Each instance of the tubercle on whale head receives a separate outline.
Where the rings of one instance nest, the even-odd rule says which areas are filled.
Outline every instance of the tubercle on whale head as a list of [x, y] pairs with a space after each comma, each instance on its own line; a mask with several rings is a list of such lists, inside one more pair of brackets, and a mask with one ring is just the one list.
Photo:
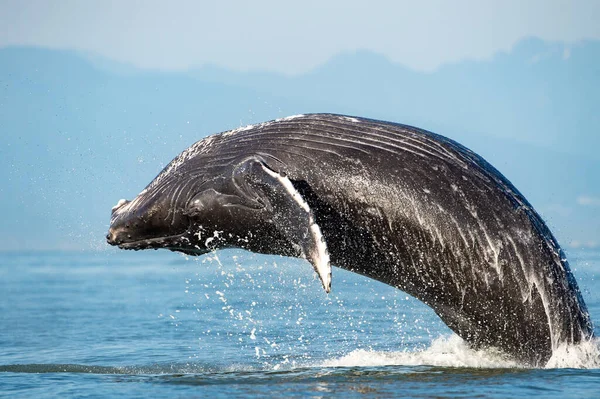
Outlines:
[[123, 249], [134, 249], [161, 248], [175, 244], [184, 239], [190, 223], [189, 219], [175, 208], [165, 207], [164, 200], [148, 198], [142, 193], [132, 201], [121, 200], [112, 210], [109, 229], [106, 237], [108, 244], [118, 246]]
[[238, 222], [243, 219], [242, 214], [248, 219], [250, 213], [254, 213], [252, 208], [244, 207], [236, 196], [224, 194], [211, 187], [193, 195], [183, 195], [179, 204], [171, 204], [156, 194], [148, 200], [143, 193], [132, 201], [124, 203], [113, 210], [109, 229], [106, 237], [108, 244], [124, 249], [137, 250], [162, 248], [191, 255], [201, 255], [221, 248], [236, 247], [246, 249], [254, 248], [256, 239], [259, 235], [260, 217], [256, 217], [255, 221], [248, 224]]
[[[215, 168], [210, 169], [213, 173], [207, 173], [201, 151], [192, 151], [188, 149], [174, 159], [132, 200], [120, 200], [112, 209], [109, 229], [106, 238], [108, 244], [124, 249], [134, 249], [134, 250], [163, 248], [188, 253], [201, 254], [209, 251], [196, 235], [198, 226], [202, 224], [190, 211], [190, 204], [196, 194], [208, 187], [220, 184], [214, 181]], [[226, 173], [230, 166], [225, 165], [217, 171]], [[202, 140], [205, 146], [210, 143], [206, 140]]]
[[[167, 170], [155, 178], [133, 201], [121, 200], [112, 208], [110, 225], [106, 238], [108, 244], [124, 249], [142, 250], [163, 248], [192, 255], [200, 255], [219, 248], [241, 246], [249, 229], [236, 228], [228, 228], [239, 225], [240, 214], [260, 208], [257, 203], [252, 203], [238, 195], [240, 191], [225, 178], [212, 178], [203, 173], [192, 176], [184, 170]], [[231, 165], [220, 171], [222, 175], [231, 175]]]

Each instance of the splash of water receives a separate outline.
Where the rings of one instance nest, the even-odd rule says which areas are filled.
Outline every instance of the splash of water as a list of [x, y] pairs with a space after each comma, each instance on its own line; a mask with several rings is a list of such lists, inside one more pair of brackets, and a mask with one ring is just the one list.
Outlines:
[[575, 345], [562, 344], [554, 351], [553, 355], [544, 368], [566, 368], [589, 369], [600, 369], [600, 338], [595, 338]]
[[[373, 367], [393, 365], [412, 366], [418, 366], [423, 365], [440, 367], [493, 368], [524, 368], [525, 366], [511, 359], [501, 352], [490, 349], [475, 350], [471, 348], [457, 335], [435, 338], [430, 346], [423, 350], [396, 352], [385, 352], [357, 349], [342, 357], [328, 360], [320, 364], [321, 367]], [[544, 368], [574, 368], [591, 369], [600, 368], [600, 339], [575, 345], [566, 345], [559, 347], [548, 363]]]

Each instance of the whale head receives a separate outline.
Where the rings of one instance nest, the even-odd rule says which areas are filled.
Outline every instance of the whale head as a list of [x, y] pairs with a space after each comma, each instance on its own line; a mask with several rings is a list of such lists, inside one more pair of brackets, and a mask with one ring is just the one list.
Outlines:
[[[216, 162], [197, 149], [207, 148], [206, 141], [213, 141], [210, 136], [176, 157], [134, 200], [120, 200], [112, 209], [109, 231], [106, 237], [108, 244], [124, 249], [142, 250], [163, 248], [192, 255], [201, 255], [220, 248], [235, 247], [258, 250], [277, 241], [278, 232], [268, 233], [273, 229], [265, 217], [265, 205], [244, 179], [246, 171], [243, 161], [228, 163]], [[281, 247], [290, 247], [286, 241]]]
[[121, 199], [112, 209], [109, 231], [106, 237], [109, 244], [117, 246], [123, 249], [132, 249], [137, 250], [141, 249], [177, 247], [187, 241], [191, 225], [191, 220], [177, 204], [181, 205], [183, 198], [177, 198], [167, 193], [160, 194], [154, 189], [146, 189], [131, 201]]
[[[211, 240], [206, 241], [205, 232], [212, 220], [211, 215], [219, 215], [221, 204], [211, 200], [209, 193], [223, 192], [223, 178], [218, 178], [231, 173], [231, 167], [225, 165], [216, 167], [204, 161], [197, 144], [194, 152], [194, 146], [178, 156], [139, 194], [132, 201], [120, 200], [112, 209], [110, 226], [106, 237], [108, 244], [124, 249], [138, 250], [163, 248], [195, 255], [199, 255], [209, 252], [213, 247], [209, 246]], [[206, 145], [206, 139], [199, 144]], [[213, 226], [217, 230], [218, 224]]]

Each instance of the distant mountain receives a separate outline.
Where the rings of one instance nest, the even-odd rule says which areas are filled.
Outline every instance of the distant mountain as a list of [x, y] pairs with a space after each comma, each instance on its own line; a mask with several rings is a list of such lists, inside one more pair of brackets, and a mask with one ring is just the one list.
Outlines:
[[383, 56], [365, 51], [341, 54], [309, 74], [293, 77], [261, 73], [243, 73], [227, 71], [214, 67], [204, 67], [190, 73], [200, 80], [225, 83], [287, 98], [318, 99], [339, 109], [364, 113], [381, 118], [390, 118], [445, 131], [465, 138], [481, 135], [512, 139], [600, 161], [600, 153], [596, 150], [600, 144], [600, 134], [596, 131], [600, 125], [600, 116], [596, 104], [600, 104], [600, 42], [585, 42], [570, 47], [560, 44], [548, 44], [536, 39], [529, 39], [519, 43], [511, 53], [498, 54], [488, 62], [464, 62], [445, 66], [431, 73], [416, 72], [391, 63]]
[[4, 213], [0, 228], [0, 249], [57, 248], [101, 248], [111, 206], [121, 197], [132, 198], [179, 152], [205, 135], [264, 120], [305, 112], [338, 112], [412, 124], [451, 137], [480, 153], [513, 181], [550, 222], [561, 242], [600, 243], [600, 153], [600, 112], [600, 42], [585, 42], [569, 48], [532, 39], [522, 42], [511, 53], [499, 54], [488, 62], [465, 62], [446, 66], [432, 73], [413, 72], [370, 52], [343, 53], [309, 74], [291, 77], [262, 72], [240, 73], [209, 66], [184, 73], [149, 72], [70, 52], [30, 48], [0, 48], [0, 157], [5, 165], [0, 170], [0, 204]]
[[111, 206], [121, 197], [132, 198], [177, 154], [191, 144], [208, 134], [300, 111], [306, 108], [301, 101], [292, 102], [259, 94], [250, 89], [234, 87], [225, 84], [201, 82], [182, 75], [142, 72], [134, 75], [113, 74], [95, 68], [74, 53], [25, 48], [0, 49], [0, 158], [5, 166], [0, 169], [0, 204], [4, 214], [0, 229], [0, 248], [71, 248], [104, 246], [103, 237], [108, 226]]

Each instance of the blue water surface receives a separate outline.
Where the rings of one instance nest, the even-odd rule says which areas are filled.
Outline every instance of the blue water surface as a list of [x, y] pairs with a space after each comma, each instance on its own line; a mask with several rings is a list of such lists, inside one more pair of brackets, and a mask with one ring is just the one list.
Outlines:
[[[596, 368], [574, 368], [524, 369], [491, 354], [476, 353], [467, 349], [429, 308], [397, 289], [339, 269], [334, 269], [332, 293], [326, 295], [308, 262], [231, 250], [194, 259], [165, 251], [128, 252], [110, 250], [95, 252], [0, 252], [0, 395], [8, 397], [194, 397], [215, 396], [328, 397], [336, 394], [351, 397], [527, 397], [600, 398], [600, 370]], [[594, 320], [600, 320], [600, 251], [582, 250], [570, 254], [571, 264]]]

